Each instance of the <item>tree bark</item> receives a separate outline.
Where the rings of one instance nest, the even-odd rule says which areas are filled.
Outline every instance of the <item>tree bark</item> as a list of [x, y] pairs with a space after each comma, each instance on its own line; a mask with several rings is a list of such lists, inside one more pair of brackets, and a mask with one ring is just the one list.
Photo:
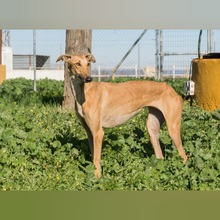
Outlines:
[[[92, 30], [66, 30], [66, 46], [65, 53], [68, 54], [75, 55], [91, 53], [92, 39]], [[73, 94], [71, 88], [69, 72], [68, 73], [67, 68], [65, 68], [64, 73], [64, 100], [62, 104], [63, 109], [75, 110], [75, 103]]]
[[0, 66], [2, 63], [2, 31], [0, 28]]

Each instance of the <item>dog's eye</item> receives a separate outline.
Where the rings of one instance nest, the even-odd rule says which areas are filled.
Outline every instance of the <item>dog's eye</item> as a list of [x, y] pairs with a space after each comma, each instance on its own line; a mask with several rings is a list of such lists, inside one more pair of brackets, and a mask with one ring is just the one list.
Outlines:
[[79, 63], [76, 63], [76, 66], [81, 66], [81, 63], [77, 62]]
[[87, 66], [90, 66], [90, 63], [88, 63]]

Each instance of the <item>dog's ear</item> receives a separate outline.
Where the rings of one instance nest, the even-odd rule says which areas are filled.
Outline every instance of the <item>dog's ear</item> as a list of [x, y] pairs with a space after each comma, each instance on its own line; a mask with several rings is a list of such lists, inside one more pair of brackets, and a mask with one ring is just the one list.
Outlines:
[[68, 54], [64, 54], [64, 55], [59, 56], [57, 60], [55, 61], [57, 62], [61, 60], [62, 61], [67, 62], [67, 63], [71, 60], [72, 56]]
[[89, 62], [91, 62], [95, 63], [96, 62], [95, 57], [91, 54], [86, 54], [85, 56]]

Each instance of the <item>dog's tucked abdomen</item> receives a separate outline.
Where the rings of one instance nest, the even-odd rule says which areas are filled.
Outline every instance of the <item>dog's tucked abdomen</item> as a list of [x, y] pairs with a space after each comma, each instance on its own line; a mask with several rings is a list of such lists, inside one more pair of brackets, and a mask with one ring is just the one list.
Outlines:
[[105, 128], [109, 128], [117, 126], [122, 124], [126, 122], [131, 118], [137, 114], [141, 109], [138, 110], [133, 112], [132, 112], [129, 114], [120, 114], [120, 112], [115, 114], [114, 113], [104, 116], [102, 120], [102, 126]]

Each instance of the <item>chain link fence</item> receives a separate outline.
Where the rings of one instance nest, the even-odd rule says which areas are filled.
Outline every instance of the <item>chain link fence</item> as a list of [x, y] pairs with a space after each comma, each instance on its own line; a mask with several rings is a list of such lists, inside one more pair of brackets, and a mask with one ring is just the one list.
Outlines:
[[[159, 75], [159, 78], [180, 76], [185, 77], [189, 72], [190, 64], [191, 60], [198, 57], [198, 46], [199, 30], [147, 30], [138, 42], [137, 41], [144, 30], [93, 30], [92, 35], [92, 52], [95, 57], [97, 62], [92, 65], [92, 75], [100, 78], [109, 77], [117, 66], [117, 69], [114, 74], [116, 76], [150, 77], [155, 77]], [[35, 57], [37, 79], [46, 77], [61, 80], [63, 80], [63, 70], [64, 66], [62, 62], [56, 63], [56, 60], [59, 55], [65, 53], [65, 30], [32, 30], [3, 30], [2, 45], [2, 63], [6, 65], [6, 78], [24, 77], [33, 79], [34, 57], [34, 46], [36, 43], [36, 59]], [[208, 52], [216, 52], [220, 51], [220, 34], [219, 30], [203, 30], [200, 50], [202, 55]], [[35, 43], [33, 39], [37, 39]]]

